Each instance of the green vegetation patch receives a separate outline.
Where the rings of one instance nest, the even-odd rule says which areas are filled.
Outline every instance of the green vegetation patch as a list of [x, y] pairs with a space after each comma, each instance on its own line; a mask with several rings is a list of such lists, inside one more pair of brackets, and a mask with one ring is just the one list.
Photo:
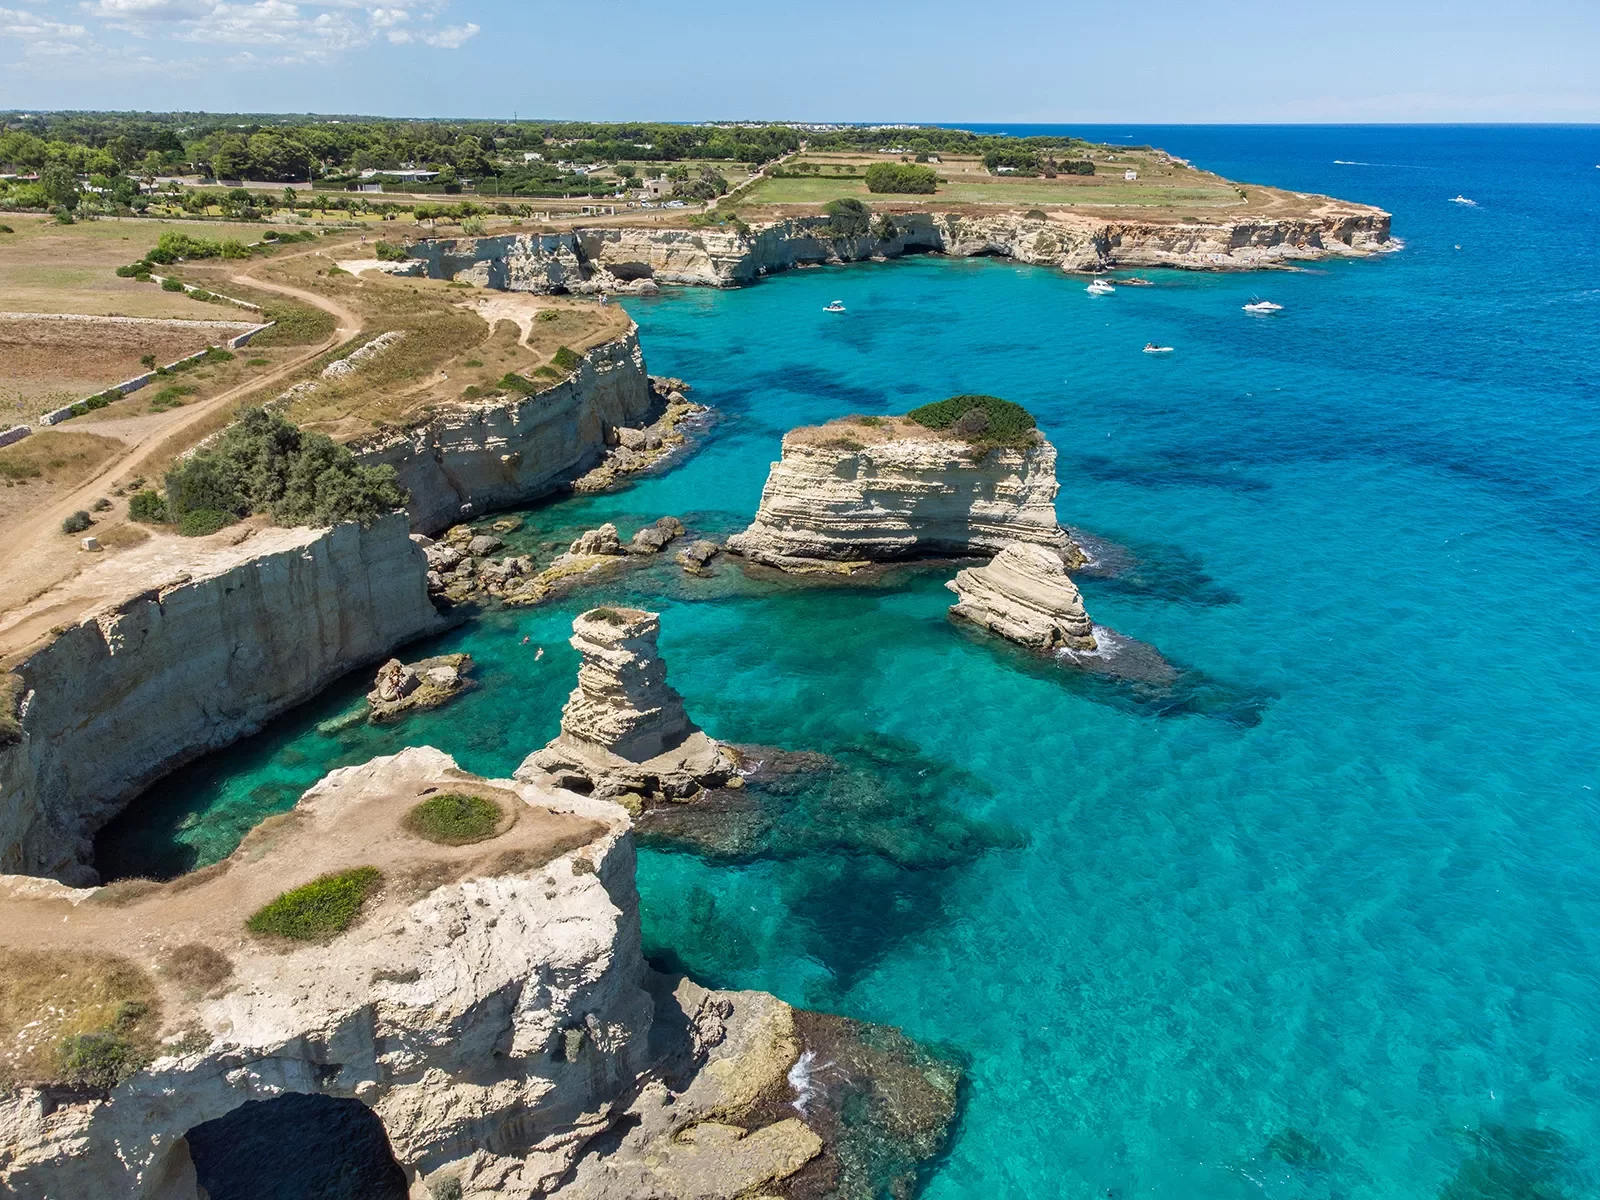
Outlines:
[[345, 931], [354, 921], [364, 903], [381, 886], [382, 876], [378, 869], [368, 866], [325, 875], [297, 888], [284, 892], [249, 918], [247, 928], [251, 933], [297, 940], [319, 940]]
[[0, 949], [0, 1088], [21, 1083], [59, 1083], [106, 1090], [124, 1081], [151, 1060], [160, 1023], [157, 994], [152, 981], [132, 963], [114, 956], [63, 951], [21, 951]]
[[176, 464], [165, 477], [165, 518], [178, 524], [180, 534], [200, 536], [253, 513], [266, 512], [280, 525], [329, 525], [355, 519], [366, 525], [406, 503], [391, 466], [362, 467], [348, 448], [319, 433], [304, 431], [279, 415], [255, 407], [247, 410], [212, 443]]
[[494, 801], [481, 796], [463, 793], [447, 792], [434, 795], [414, 806], [406, 816], [405, 825], [409, 831], [429, 841], [445, 845], [465, 845], [485, 840], [495, 835], [505, 811]]
[[937, 191], [938, 176], [932, 168], [903, 163], [875, 163], [867, 168], [864, 178], [868, 191], [875, 193], [931, 194]]
[[325, 340], [333, 334], [336, 324], [334, 315], [317, 308], [293, 303], [267, 303], [261, 315], [264, 322], [275, 322], [274, 326], [257, 335], [252, 341], [252, 345], [269, 346], [276, 345], [289, 346], [314, 344]]
[[825, 225], [819, 227], [818, 233], [835, 239], [858, 238], [866, 235], [870, 227], [870, 211], [867, 205], [858, 199], [846, 197], [830, 201], [824, 205], [824, 212], [828, 219]]
[[552, 364], [559, 370], [569, 372], [575, 370], [583, 361], [582, 356], [563, 344], [556, 350], [552, 358]]
[[534, 395], [541, 390], [540, 386], [524, 376], [509, 372], [499, 380], [498, 386], [501, 390], [513, 392], [526, 396]]
[[980, 448], [995, 447], [1023, 448], [1033, 444], [1036, 436], [1036, 421], [1032, 414], [1019, 405], [991, 395], [964, 394], [922, 406], [907, 414], [908, 419], [927, 428], [948, 431]]

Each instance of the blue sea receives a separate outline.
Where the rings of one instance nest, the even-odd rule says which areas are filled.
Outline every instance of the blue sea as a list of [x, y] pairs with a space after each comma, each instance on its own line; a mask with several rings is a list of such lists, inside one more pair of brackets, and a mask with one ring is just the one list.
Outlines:
[[[670, 678], [714, 737], [832, 753], [848, 770], [794, 796], [761, 845], [735, 856], [646, 848], [640, 866], [648, 953], [713, 985], [767, 989], [794, 1003], [894, 1025], [962, 1060], [968, 1076], [959, 1128], [924, 1182], [924, 1196], [1322, 1200], [1573, 1200], [1600, 1195], [1600, 303], [1600, 129], [1592, 127], [1111, 127], [1073, 131], [1112, 142], [1153, 143], [1232, 178], [1370, 202], [1391, 210], [1403, 252], [1284, 274], [1145, 273], [1157, 286], [1089, 297], [1082, 279], [996, 260], [917, 260], [790, 273], [738, 292], [680, 291], [631, 302], [652, 371], [684, 376], [718, 413], [692, 457], [619, 493], [532, 508], [516, 541], [545, 559], [579, 528], [614, 519], [625, 533], [665, 512], [716, 535], [746, 524], [786, 428], [849, 413], [891, 413], [957, 392], [988, 391], [1027, 405], [1060, 451], [1058, 513], [1118, 569], [1079, 580], [1095, 622], [1162, 655], [1175, 676], [1129, 678], [1030, 658], [947, 620], [949, 566], [905, 570], [871, 584], [770, 583], [725, 562], [705, 581], [663, 564], [550, 608], [490, 614], [434, 643], [478, 659], [480, 688], [453, 706], [383, 730], [327, 724], [358, 701], [366, 679], [351, 680], [247, 743], [191, 766], [157, 787], [100, 839], [109, 873], [172, 872], [215, 859], [330, 767], [429, 742], [478, 772], [503, 775], [554, 733], [577, 659], [563, 641], [573, 613], [606, 598], [659, 610]], [[1285, 306], [1269, 319], [1240, 311], [1258, 295]]]

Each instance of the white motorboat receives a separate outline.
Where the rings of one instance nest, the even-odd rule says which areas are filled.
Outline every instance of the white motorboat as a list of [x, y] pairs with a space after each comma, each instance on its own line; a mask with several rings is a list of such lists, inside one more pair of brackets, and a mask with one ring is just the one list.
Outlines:
[[1174, 347], [1168, 346], [1161, 346], [1152, 342], [1143, 347], [1143, 352], [1147, 354], [1164, 354], [1173, 352]]
[[1464, 195], [1459, 194], [1450, 201], [1465, 206], [1477, 206], [1475, 201], [1465, 197]]
[[1114, 285], [1108, 281], [1100, 279], [1095, 279], [1088, 284], [1086, 291], [1092, 295], [1106, 295], [1113, 294], [1115, 290]]
[[846, 307], [842, 301], [836, 300], [825, 306], [822, 311], [833, 313], [842, 313], [847, 311]]
[[1255, 300], [1243, 306], [1243, 311], [1255, 314], [1271, 314], [1282, 310], [1283, 306], [1270, 301], [1262, 300]]

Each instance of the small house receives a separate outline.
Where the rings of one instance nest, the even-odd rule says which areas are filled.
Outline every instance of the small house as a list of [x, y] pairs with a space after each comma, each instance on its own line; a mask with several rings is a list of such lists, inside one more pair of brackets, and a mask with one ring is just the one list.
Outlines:
[[1136, 170], [1130, 168], [1125, 170], [1123, 176], [1126, 181], [1136, 181], [1138, 178], [1138, 174]]

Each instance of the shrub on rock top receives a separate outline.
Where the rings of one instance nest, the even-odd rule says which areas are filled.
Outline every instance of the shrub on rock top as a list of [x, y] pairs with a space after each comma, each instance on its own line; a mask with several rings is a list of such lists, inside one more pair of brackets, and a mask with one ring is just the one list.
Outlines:
[[947, 430], [978, 447], [999, 447], [1022, 448], [1032, 444], [1037, 436], [1035, 419], [1024, 407], [994, 396], [979, 394], [964, 394], [922, 406], [907, 414], [909, 420], [930, 429]]

